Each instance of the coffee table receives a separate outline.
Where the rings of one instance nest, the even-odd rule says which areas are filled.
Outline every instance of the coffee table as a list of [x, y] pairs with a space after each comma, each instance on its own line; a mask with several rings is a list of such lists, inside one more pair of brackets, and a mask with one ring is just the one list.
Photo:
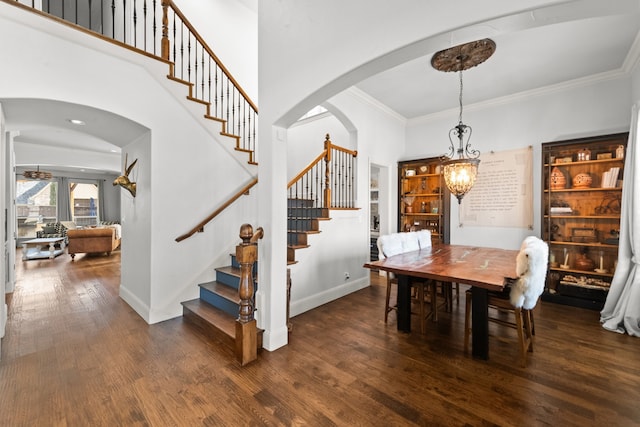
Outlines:
[[[23, 249], [22, 254], [22, 261], [33, 259], [53, 259], [64, 252], [65, 244], [65, 237], [59, 237], [57, 238], [38, 238], [25, 241], [22, 244]], [[61, 245], [59, 249], [54, 246], [57, 244]]]

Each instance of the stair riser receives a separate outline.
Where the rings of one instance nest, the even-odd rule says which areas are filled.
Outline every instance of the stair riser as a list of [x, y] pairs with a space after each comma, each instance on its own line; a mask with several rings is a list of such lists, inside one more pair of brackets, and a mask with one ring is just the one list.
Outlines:
[[309, 208], [312, 207], [316, 203], [312, 200], [304, 199], [288, 199], [287, 204], [288, 207], [305, 207]]
[[312, 219], [288, 219], [287, 224], [288, 230], [303, 231], [319, 231], [319, 224], [318, 220]]
[[324, 208], [288, 208], [288, 218], [328, 218], [328, 209]]
[[236, 304], [216, 294], [212, 293], [205, 289], [200, 288], [200, 299], [205, 301], [210, 304], [224, 311], [233, 317], [237, 317], [239, 313], [239, 306]]
[[225, 345], [232, 350], [235, 350], [235, 337], [229, 336], [219, 329], [214, 325], [201, 318], [195, 313], [192, 312], [186, 308], [183, 308], [183, 315], [186, 321], [190, 323], [200, 330], [205, 334], [215, 338], [221, 341]]
[[221, 271], [216, 271], [216, 280], [219, 282], [223, 283], [228, 286], [238, 289], [239, 287], [239, 281], [240, 281], [239, 277], [232, 275], [226, 273]]
[[289, 245], [301, 245], [305, 246], [308, 244], [307, 241], [307, 234], [301, 233], [297, 233], [289, 232], [287, 236]]

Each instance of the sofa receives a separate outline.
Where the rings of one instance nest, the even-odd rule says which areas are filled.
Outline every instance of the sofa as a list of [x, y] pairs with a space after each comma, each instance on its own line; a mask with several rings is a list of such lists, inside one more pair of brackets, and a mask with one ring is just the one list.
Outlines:
[[121, 241], [120, 234], [116, 226], [87, 228], [67, 230], [68, 246], [68, 252], [73, 260], [77, 253], [85, 253], [89, 254], [104, 253], [108, 255], [113, 251], [119, 247]]

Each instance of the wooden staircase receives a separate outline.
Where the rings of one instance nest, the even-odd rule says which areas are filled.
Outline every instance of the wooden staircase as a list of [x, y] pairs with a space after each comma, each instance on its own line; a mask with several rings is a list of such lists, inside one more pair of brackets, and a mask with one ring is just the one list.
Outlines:
[[183, 302], [183, 315], [186, 321], [194, 325], [207, 335], [217, 340], [235, 351], [239, 361], [244, 365], [254, 360], [262, 346], [263, 331], [255, 327], [255, 320], [253, 316], [255, 309], [255, 292], [257, 284], [257, 262], [255, 258], [257, 254], [255, 240], [262, 237], [262, 229], [259, 233], [246, 235], [243, 239], [243, 243], [236, 248], [236, 254], [231, 254], [231, 265], [216, 268], [216, 280], [199, 284], [200, 292], [199, 298]]
[[295, 251], [309, 247], [308, 238], [309, 234], [315, 234], [320, 233], [320, 221], [330, 220], [328, 208], [323, 208], [315, 207], [315, 201], [310, 199], [290, 198], [287, 202], [288, 211], [287, 230], [287, 265], [296, 264]]

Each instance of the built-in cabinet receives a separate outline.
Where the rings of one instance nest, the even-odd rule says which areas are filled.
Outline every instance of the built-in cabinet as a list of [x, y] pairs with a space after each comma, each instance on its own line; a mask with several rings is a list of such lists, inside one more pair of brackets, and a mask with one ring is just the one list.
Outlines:
[[437, 157], [398, 162], [398, 231], [408, 231], [426, 229], [431, 230], [433, 243], [449, 243], [449, 217], [450, 195], [444, 183], [442, 172], [441, 158]]
[[369, 197], [370, 205], [370, 260], [374, 261], [378, 260], [378, 255], [377, 238], [379, 237], [380, 229], [380, 211], [379, 207], [380, 195], [379, 185], [380, 175], [380, 171], [378, 167], [371, 166], [370, 171], [370, 199]]
[[628, 133], [542, 143], [542, 239], [548, 242], [550, 251], [549, 260], [549, 270], [543, 300], [598, 310], [602, 309], [617, 264], [624, 162]]

